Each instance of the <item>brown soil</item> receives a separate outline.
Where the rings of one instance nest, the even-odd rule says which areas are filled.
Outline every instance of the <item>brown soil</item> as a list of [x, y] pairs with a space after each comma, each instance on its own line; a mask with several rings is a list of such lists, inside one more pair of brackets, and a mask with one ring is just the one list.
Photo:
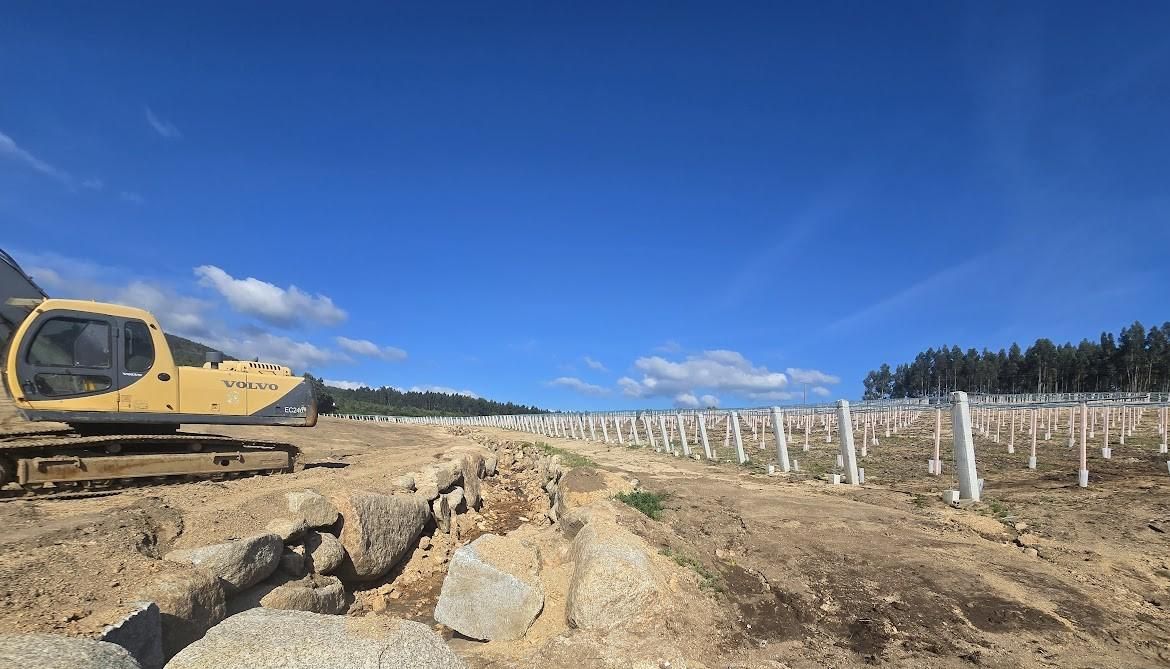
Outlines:
[[[910, 667], [1170, 667], [1170, 533], [1167, 475], [1164, 462], [1151, 454], [1150, 419], [1113, 461], [1092, 460], [1093, 485], [1084, 491], [1075, 486], [1075, 462], [1058, 436], [1041, 449], [1040, 471], [1023, 468], [1026, 450], [1018, 438], [1016, 456], [979, 438], [980, 474], [987, 478], [986, 504], [964, 510], [946, 508], [936, 496], [952, 482], [925, 476], [930, 427], [924, 418], [913, 429], [883, 440], [863, 461], [868, 479], [866, 487], [831, 486], [808, 476], [808, 469], [831, 469], [835, 446], [818, 441], [807, 454], [792, 447], [806, 474], [768, 477], [755, 467], [697, 462], [638, 449], [555, 439], [541, 440], [588, 455], [602, 468], [631, 474], [647, 489], [671, 494], [657, 522], [624, 507], [619, 522], [671, 555], [668, 605], [633, 631], [600, 635], [565, 629], [563, 596], [553, 588], [528, 640], [486, 644], [452, 641], [474, 667], [632, 666], [633, 660], [701, 662], [710, 667], [848, 667], [879, 663]], [[195, 546], [260, 531], [283, 502], [283, 492], [311, 487], [326, 494], [347, 489], [389, 490], [394, 479], [453, 449], [472, 445], [471, 436], [515, 441], [525, 436], [501, 430], [460, 430], [324, 420], [316, 429], [238, 428], [215, 431], [294, 442], [310, 457], [345, 463], [345, 467], [308, 469], [297, 474], [130, 490], [112, 497], [77, 500], [0, 503], [0, 629], [90, 635], [117, 616], [163, 563], [155, 558], [170, 548]], [[529, 531], [520, 515], [539, 524], [545, 500], [523, 475], [486, 482], [484, 510], [463, 529], [463, 539], [485, 532]], [[387, 584], [400, 590], [383, 611], [433, 623], [430, 617], [444, 567], [434, 547], [418, 550], [402, 568], [415, 577]], [[548, 578], [566, 579], [563, 557], [552, 543], [542, 554]], [[759, 465], [772, 452], [751, 446]]]

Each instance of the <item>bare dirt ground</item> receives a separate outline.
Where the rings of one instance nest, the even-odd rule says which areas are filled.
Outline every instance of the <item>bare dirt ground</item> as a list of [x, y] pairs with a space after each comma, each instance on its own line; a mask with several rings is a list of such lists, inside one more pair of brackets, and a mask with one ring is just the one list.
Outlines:
[[[1026, 453], [1001, 457], [1002, 445], [977, 443], [989, 503], [961, 511], [944, 506], [935, 493], [953, 484], [924, 475], [933, 422], [921, 419], [911, 430], [885, 440], [863, 460], [869, 478], [863, 489], [829, 485], [802, 475], [769, 477], [756, 466], [691, 461], [639, 449], [546, 438], [556, 446], [581, 452], [608, 469], [631, 474], [647, 489], [671, 494], [661, 520], [651, 520], [627, 508], [620, 520], [677, 561], [675, 606], [647, 624], [645, 637], [553, 636], [558, 602], [551, 601], [526, 642], [481, 644], [455, 638], [453, 645], [474, 667], [599, 666], [608, 646], [644, 646], [647, 654], [666, 635], [689, 660], [713, 667], [849, 667], [880, 663], [911, 667], [1170, 667], [1170, 538], [1169, 477], [1148, 452], [1150, 420], [1112, 461], [1093, 460], [1094, 482], [1086, 491], [1076, 487], [1074, 462], [1057, 436], [1042, 449], [1037, 473], [1023, 468]], [[213, 431], [295, 442], [309, 458], [346, 465], [277, 476], [133, 489], [111, 497], [77, 500], [0, 503], [0, 629], [90, 635], [116, 618], [164, 563], [156, 558], [171, 548], [201, 545], [261, 531], [288, 490], [388, 489], [390, 481], [447, 451], [474, 443], [469, 437], [436, 427], [358, 423], [324, 419], [316, 429], [236, 428]], [[360, 595], [362, 606], [427, 621], [442, 571], [432, 571], [397, 589]], [[486, 493], [483, 532], [512, 530], [520, 514], [535, 510], [522, 485], [502, 482]], [[803, 454], [798, 438], [792, 449], [806, 470], [831, 466], [836, 447], [821, 440]], [[532, 436], [500, 430], [480, 430], [471, 437], [532, 441]], [[774, 455], [749, 443], [758, 464]]]

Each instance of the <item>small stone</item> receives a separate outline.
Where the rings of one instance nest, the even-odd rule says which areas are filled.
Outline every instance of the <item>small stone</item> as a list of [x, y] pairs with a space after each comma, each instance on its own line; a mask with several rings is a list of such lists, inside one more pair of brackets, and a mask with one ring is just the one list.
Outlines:
[[1029, 547], [1024, 550], [1024, 553], [1030, 557], [1039, 557], [1039, 551], [1035, 548]]
[[341, 565], [345, 558], [345, 551], [340, 541], [331, 534], [311, 531], [306, 535], [304, 544], [305, 558], [305, 566], [308, 571], [319, 574], [330, 574]]
[[431, 545], [431, 539], [428, 535], [423, 535], [419, 541], [419, 548], [423, 550], [428, 549]]
[[1014, 529], [1018, 532], [1026, 532], [1029, 528], [1028, 524], [1022, 522], [1018, 522], [1014, 524]]

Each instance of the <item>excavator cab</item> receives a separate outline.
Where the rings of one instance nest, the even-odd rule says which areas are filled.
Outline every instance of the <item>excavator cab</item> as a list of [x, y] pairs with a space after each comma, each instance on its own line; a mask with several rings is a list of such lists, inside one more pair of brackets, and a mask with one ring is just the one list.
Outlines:
[[30, 420], [65, 422], [88, 432], [101, 426], [151, 426], [152, 431], [187, 424], [222, 424], [314, 426], [318, 417], [310, 386], [285, 366], [255, 362], [210, 362], [201, 367], [177, 366], [160, 325], [150, 312], [117, 304], [49, 298], [9, 255], [0, 252], [0, 297], [4, 298], [0, 314], [5, 339], [4, 384], [17, 409]]

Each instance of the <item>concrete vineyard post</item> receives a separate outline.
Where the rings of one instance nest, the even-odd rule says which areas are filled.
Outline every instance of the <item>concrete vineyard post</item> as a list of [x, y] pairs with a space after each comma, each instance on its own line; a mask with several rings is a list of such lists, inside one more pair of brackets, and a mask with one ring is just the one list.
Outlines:
[[956, 391], [951, 393], [952, 405], [952, 425], [954, 444], [954, 458], [959, 480], [959, 499], [977, 502], [981, 499], [981, 493], [976, 466], [970, 411], [966, 392]]
[[660, 434], [662, 442], [662, 448], [664, 452], [671, 453], [673, 452], [673, 446], [671, 443], [668, 433], [664, 414], [659, 414], [657, 417], [658, 419]]
[[1030, 409], [1031, 417], [1030, 441], [1031, 439], [1030, 455], [1028, 463], [1028, 468], [1033, 470], [1036, 469], [1037, 463], [1036, 451], [1037, 441], [1037, 413], [1036, 409]]
[[851, 427], [849, 403], [845, 400], [838, 400], [837, 405], [837, 411], [841, 446], [840, 453], [842, 465], [845, 470], [846, 480], [850, 485], [860, 485], [860, 481], [857, 463], [857, 457], [855, 452], [853, 435]]
[[1088, 483], [1087, 454], [1087, 433], [1086, 429], [1087, 410], [1087, 406], [1082, 403], [1081, 424], [1082, 429], [1080, 443], [1080, 451], [1079, 455], [1080, 461], [1080, 468], [1078, 474], [1078, 485], [1081, 487], [1087, 487]]
[[697, 417], [697, 425], [701, 442], [704, 452], [705, 458], [709, 460], [712, 459], [712, 452], [709, 443], [705, 420], [705, 413], [699, 413]]
[[691, 453], [689, 445], [687, 441], [684, 422], [683, 414], [676, 414], [679, 439], [681, 444], [682, 453], [684, 457], [689, 457]]
[[733, 435], [737, 458], [739, 463], [742, 464], [748, 461], [748, 457], [744, 450], [738, 412], [732, 411], [730, 415], [730, 424]]
[[771, 411], [773, 429], [776, 442], [778, 462], [781, 472], [790, 472], [790, 467], [789, 456], [786, 435], [783, 422], [783, 417], [779, 407], [773, 407]]
[[933, 458], [931, 462], [931, 474], [938, 476], [942, 474], [941, 455], [941, 430], [942, 420], [940, 408], [935, 408], [935, 415], [934, 444]]

